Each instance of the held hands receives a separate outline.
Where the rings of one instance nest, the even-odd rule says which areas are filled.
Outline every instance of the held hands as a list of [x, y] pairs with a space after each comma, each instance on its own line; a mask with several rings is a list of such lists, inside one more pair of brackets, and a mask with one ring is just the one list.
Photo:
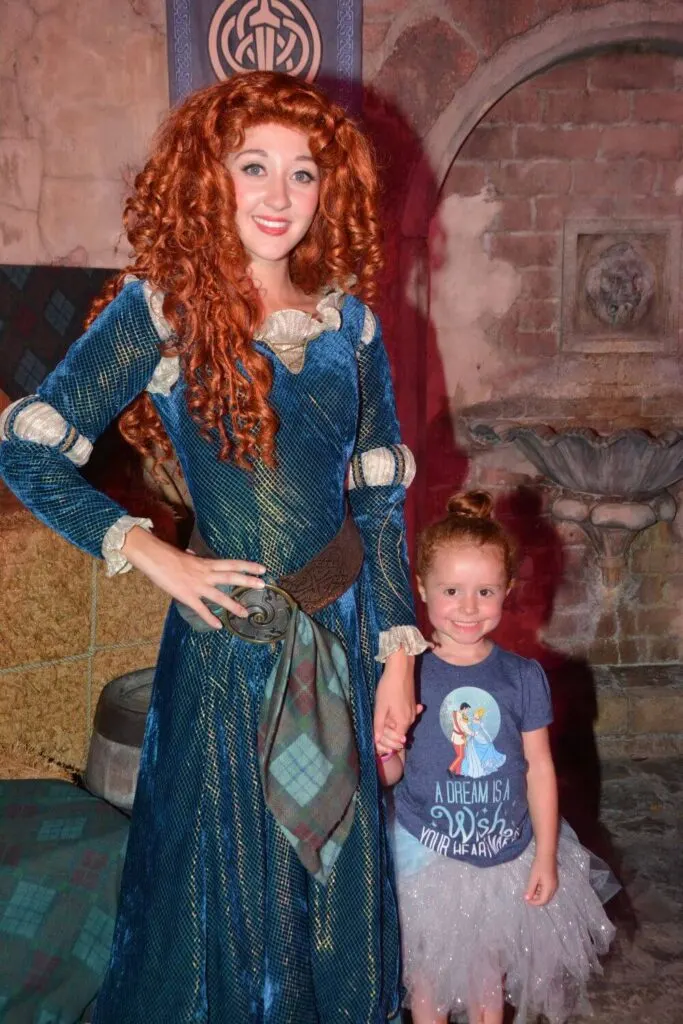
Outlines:
[[553, 856], [535, 857], [531, 867], [528, 883], [524, 898], [527, 903], [533, 906], [544, 906], [553, 898], [558, 886], [558, 879], [556, 857], [554, 853]]
[[266, 571], [264, 566], [253, 562], [236, 559], [212, 559], [199, 557], [189, 552], [180, 551], [137, 526], [128, 533], [122, 550], [128, 561], [146, 575], [149, 579], [172, 597], [192, 608], [206, 623], [216, 629], [220, 629], [222, 625], [219, 619], [211, 613], [202, 599], [219, 605], [236, 615], [245, 617], [249, 614], [243, 606], [217, 588], [218, 583], [259, 589], [265, 586], [260, 576]]
[[384, 670], [377, 687], [374, 716], [374, 735], [376, 749], [379, 755], [388, 754], [402, 749], [405, 745], [407, 733], [417, 716], [422, 710], [422, 706], [415, 703], [414, 680], [414, 657], [407, 654], [402, 647], [386, 658]]

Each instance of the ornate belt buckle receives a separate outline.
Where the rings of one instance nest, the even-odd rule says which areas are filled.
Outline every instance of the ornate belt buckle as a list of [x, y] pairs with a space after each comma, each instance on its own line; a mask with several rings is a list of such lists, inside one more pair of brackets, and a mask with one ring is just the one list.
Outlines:
[[227, 628], [234, 634], [242, 639], [252, 643], [274, 643], [283, 639], [286, 633], [292, 613], [296, 607], [294, 599], [284, 590], [272, 584], [267, 584], [263, 589], [243, 587], [234, 589], [230, 595], [248, 610], [248, 616], [243, 618], [225, 610], [221, 618]]

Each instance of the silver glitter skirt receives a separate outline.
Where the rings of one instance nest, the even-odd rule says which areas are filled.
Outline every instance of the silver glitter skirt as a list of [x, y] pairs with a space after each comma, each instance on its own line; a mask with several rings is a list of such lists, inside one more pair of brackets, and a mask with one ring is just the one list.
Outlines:
[[558, 847], [559, 889], [545, 907], [528, 906], [524, 897], [535, 848], [533, 842], [517, 859], [504, 864], [481, 868], [430, 852], [396, 822], [393, 833], [404, 961], [404, 983], [408, 992], [407, 1006], [420, 997], [414, 991], [416, 984], [427, 988], [440, 1013], [456, 1016], [466, 1012], [468, 1006], [498, 1007], [504, 997], [516, 1008], [515, 1021], [521, 1024], [542, 1012], [552, 1024], [559, 1024], [576, 1012], [587, 1012], [586, 985], [591, 971], [601, 972], [598, 956], [607, 952], [615, 932], [591, 883], [591, 855], [568, 830], [562, 829]]

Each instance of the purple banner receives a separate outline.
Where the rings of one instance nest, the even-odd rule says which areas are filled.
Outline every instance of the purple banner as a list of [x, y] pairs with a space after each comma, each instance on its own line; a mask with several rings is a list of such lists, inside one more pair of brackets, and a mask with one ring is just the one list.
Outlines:
[[228, 77], [241, 70], [276, 70], [299, 76], [324, 87], [333, 98], [347, 108], [358, 109], [361, 83], [362, 0], [221, 0], [167, 0], [167, 20], [170, 96], [173, 105], [194, 89]]

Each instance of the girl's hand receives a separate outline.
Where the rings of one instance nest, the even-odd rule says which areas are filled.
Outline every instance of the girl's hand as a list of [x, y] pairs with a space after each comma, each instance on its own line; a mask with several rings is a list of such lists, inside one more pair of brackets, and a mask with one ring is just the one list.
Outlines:
[[246, 617], [249, 613], [242, 605], [217, 588], [217, 584], [223, 584], [261, 589], [265, 585], [260, 576], [266, 571], [264, 566], [253, 562], [235, 559], [218, 559], [202, 558], [188, 552], [183, 552], [157, 538], [152, 534], [136, 526], [127, 534], [122, 551], [129, 562], [145, 574], [149, 579], [172, 597], [192, 608], [206, 623], [216, 629], [223, 628], [220, 620], [210, 612], [202, 598], [216, 604], [241, 617]]
[[374, 718], [374, 736], [377, 749], [380, 754], [402, 749], [405, 744], [408, 730], [415, 720], [417, 713], [414, 688], [414, 657], [407, 654], [402, 647], [386, 658], [385, 666], [376, 691]]
[[377, 757], [376, 760], [378, 773], [381, 784], [388, 787], [396, 784], [403, 777], [404, 768], [405, 750], [400, 752]]
[[404, 734], [397, 732], [395, 728], [389, 725], [389, 721], [393, 722], [393, 720], [385, 720], [385, 724], [381, 736], [375, 740], [375, 745], [378, 755], [385, 756], [398, 752], [404, 749], [406, 739]]
[[[393, 723], [393, 719], [386, 719], [382, 734], [375, 744], [378, 755], [383, 756], [387, 756], [393, 753], [401, 754], [404, 750], [405, 746], [405, 734], [401, 734], [397, 732]], [[416, 718], [423, 710], [423, 705], [417, 703], [416, 708]]]
[[556, 857], [541, 858], [536, 856], [532, 864], [527, 887], [524, 898], [532, 906], [544, 906], [551, 900], [557, 890], [558, 884]]

